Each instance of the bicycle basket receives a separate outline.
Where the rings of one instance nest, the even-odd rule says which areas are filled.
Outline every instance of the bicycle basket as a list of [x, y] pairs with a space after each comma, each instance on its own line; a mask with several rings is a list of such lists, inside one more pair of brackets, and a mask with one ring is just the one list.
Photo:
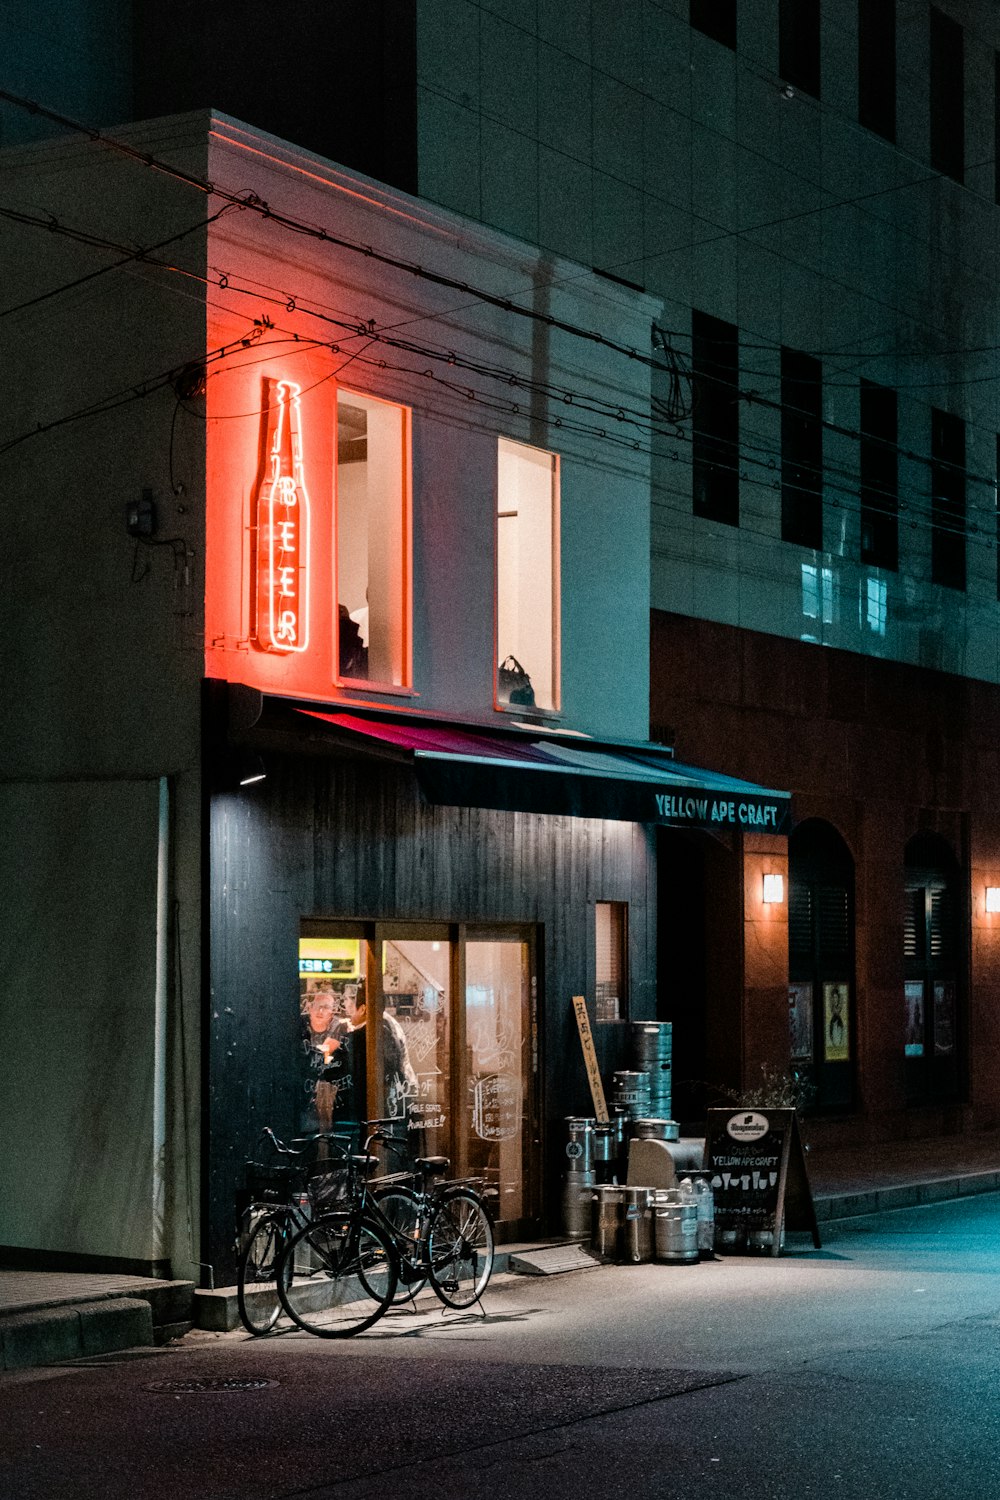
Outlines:
[[349, 1195], [349, 1170], [346, 1163], [323, 1161], [313, 1164], [306, 1183], [306, 1189], [314, 1212], [328, 1211], [344, 1203]]
[[288, 1201], [297, 1180], [302, 1175], [297, 1169], [285, 1165], [253, 1162], [246, 1162], [246, 1189], [251, 1200], [270, 1203], [284, 1203]]

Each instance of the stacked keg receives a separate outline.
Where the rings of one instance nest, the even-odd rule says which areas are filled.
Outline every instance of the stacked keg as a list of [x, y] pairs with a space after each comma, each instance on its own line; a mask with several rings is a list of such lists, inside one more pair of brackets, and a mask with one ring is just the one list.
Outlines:
[[649, 1107], [639, 1112], [639, 1116], [670, 1120], [672, 1107], [672, 1024], [668, 1022], [634, 1022], [631, 1027], [632, 1059], [636, 1073], [645, 1074], [649, 1077]]
[[622, 1152], [622, 1147], [618, 1129], [615, 1121], [609, 1120], [606, 1124], [595, 1121], [593, 1129], [593, 1146], [592, 1153], [596, 1183], [599, 1185], [610, 1184], [617, 1178]]
[[667, 1118], [651, 1118], [636, 1119], [632, 1126], [632, 1138], [638, 1140], [649, 1140], [678, 1141], [680, 1128], [677, 1122]]
[[639, 1070], [619, 1070], [613, 1073], [611, 1103], [631, 1120], [648, 1117], [651, 1113], [650, 1098], [650, 1078], [647, 1072]]
[[567, 1117], [566, 1172], [563, 1183], [562, 1212], [564, 1234], [570, 1239], [587, 1239], [591, 1232], [591, 1201], [595, 1184], [594, 1155], [594, 1120], [586, 1117]]

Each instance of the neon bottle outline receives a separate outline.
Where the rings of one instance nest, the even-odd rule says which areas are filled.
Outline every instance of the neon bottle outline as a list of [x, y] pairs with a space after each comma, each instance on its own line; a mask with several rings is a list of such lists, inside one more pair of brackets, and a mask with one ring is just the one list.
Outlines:
[[[309, 645], [310, 540], [310, 502], [305, 484], [300, 421], [300, 385], [288, 380], [275, 381], [270, 409], [277, 411], [268, 455], [270, 471], [262, 483], [257, 508], [257, 577], [256, 642], [263, 650], [280, 654], [303, 653]], [[265, 381], [265, 399], [272, 383]]]

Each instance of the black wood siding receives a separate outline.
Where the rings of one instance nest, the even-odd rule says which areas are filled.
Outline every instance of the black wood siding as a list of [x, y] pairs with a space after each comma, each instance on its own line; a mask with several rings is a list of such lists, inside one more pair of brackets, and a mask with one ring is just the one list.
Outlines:
[[[539, 1014], [542, 1049], [543, 1117], [547, 1124], [545, 1195], [549, 1223], [558, 1221], [558, 1181], [563, 1147], [562, 1116], [592, 1110], [569, 998], [594, 992], [593, 902], [628, 901], [631, 1017], [655, 1017], [655, 898], [652, 830], [633, 824], [425, 805], [410, 769], [386, 763], [271, 756], [266, 781], [240, 795], [218, 795], [210, 806], [210, 990], [205, 1254], [223, 1283], [233, 1280], [234, 1196], [242, 1180], [243, 1164], [265, 1123], [287, 1133], [296, 1127], [302, 1086], [297, 967], [298, 928], [303, 917], [535, 924], [538, 928]], [[626, 1026], [593, 1027], [604, 1074], [628, 1060]]]

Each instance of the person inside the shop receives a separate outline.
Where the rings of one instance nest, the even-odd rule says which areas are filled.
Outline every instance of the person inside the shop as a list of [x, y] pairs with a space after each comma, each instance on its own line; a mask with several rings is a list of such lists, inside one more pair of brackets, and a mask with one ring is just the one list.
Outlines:
[[307, 1123], [321, 1130], [330, 1130], [339, 1095], [343, 1082], [344, 1065], [347, 1060], [343, 1048], [343, 1038], [351, 1028], [343, 1015], [338, 1014], [335, 997], [329, 988], [321, 987], [307, 996], [304, 1008], [304, 1048], [307, 1053], [314, 1086], [313, 1093], [315, 1120]]
[[[418, 1087], [417, 1078], [409, 1058], [405, 1036], [399, 1022], [392, 1016], [383, 1011], [384, 1097], [382, 1105], [388, 1118], [406, 1119], [408, 1101], [416, 1094]], [[343, 994], [344, 1013], [359, 1045], [355, 1047], [352, 1073], [360, 1073], [363, 1068], [364, 1032], [367, 1015], [367, 1004], [363, 982], [346, 984]], [[359, 1089], [359, 1098], [364, 1098], [363, 1091]]]

